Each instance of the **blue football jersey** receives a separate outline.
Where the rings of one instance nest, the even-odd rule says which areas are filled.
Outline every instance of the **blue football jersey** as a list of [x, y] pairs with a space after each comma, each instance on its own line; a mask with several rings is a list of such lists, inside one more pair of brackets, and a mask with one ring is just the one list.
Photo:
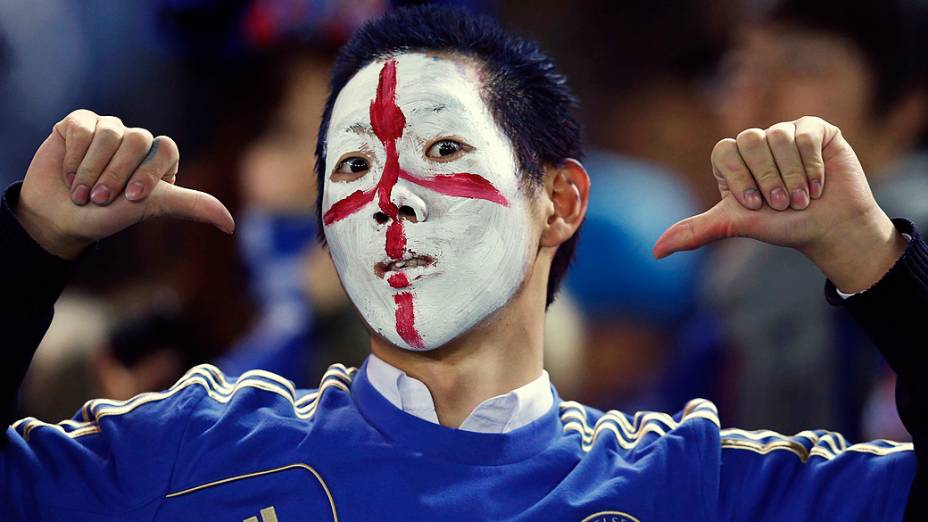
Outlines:
[[440, 520], [445, 521], [574, 521], [579, 522], [871, 520], [901, 520], [916, 464], [911, 445], [884, 441], [851, 445], [838, 434], [815, 430], [787, 436], [773, 432], [720, 429], [716, 408], [708, 400], [691, 400], [679, 414], [603, 412], [557, 398], [551, 410], [535, 422], [505, 434], [489, 434], [455, 430], [417, 418], [394, 407], [368, 382], [365, 371], [332, 365], [316, 390], [295, 390], [291, 382], [267, 371], [251, 371], [231, 379], [211, 365], [194, 367], [170, 389], [122, 401], [90, 400], [72, 419], [51, 425], [28, 417], [8, 428], [0, 459], [2, 520], [45, 521], [222, 521], [247, 522]]

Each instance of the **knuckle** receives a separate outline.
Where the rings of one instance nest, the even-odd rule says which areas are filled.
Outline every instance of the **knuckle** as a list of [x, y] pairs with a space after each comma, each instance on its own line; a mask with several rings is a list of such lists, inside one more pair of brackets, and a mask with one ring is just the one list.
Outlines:
[[824, 173], [824, 163], [820, 159], [816, 158], [814, 159], [804, 160], [804, 167], [810, 178], [815, 177], [821, 177]]
[[[92, 140], [94, 129], [80, 125], [71, 125], [66, 129], [65, 136], [67, 142], [82, 144], [85, 146]], [[76, 149], [73, 149], [69, 146], [68, 150], [76, 155], [80, 152]]]
[[139, 128], [127, 128], [124, 134], [123, 139], [126, 144], [132, 148], [142, 150], [142, 152], [147, 151], [153, 138], [150, 132], [145, 129]]
[[736, 141], [739, 146], [755, 146], [766, 140], [765, 139], [765, 132], [758, 128], [750, 128], [739, 133], [736, 138]]
[[710, 155], [710, 164], [717, 170], [727, 172], [742, 170], [740, 158], [738, 155], [738, 148], [735, 140], [731, 138], [726, 138], [716, 143]]
[[120, 128], [109, 124], [103, 124], [102, 119], [96, 129], [96, 134], [99, 138], [109, 142], [118, 140], [121, 137], [122, 133]]
[[785, 128], [781, 126], [776, 126], [769, 128], [766, 132], [766, 136], [768, 143], [776, 145], [788, 145], [792, 140], [792, 134]]
[[806, 115], [796, 120], [796, 124], [801, 124], [804, 126], [814, 127], [818, 127], [830, 125], [827, 121], [819, 117], [812, 115]]
[[72, 118], [69, 114], [69, 117], [56, 124], [56, 128], [60, 130], [67, 139], [88, 139], [92, 136], [94, 129], [93, 120], [81, 118]]
[[72, 124], [76, 122], [80, 122], [88, 120], [95, 120], [99, 117], [97, 114], [89, 110], [85, 109], [78, 109], [71, 112], [62, 119], [59, 123]]
[[720, 158], [729, 153], [736, 148], [736, 141], [732, 138], [726, 138], [717, 142], [713, 148], [710, 157], [714, 158]]
[[121, 184], [125, 177], [114, 170], [108, 169], [101, 174], [96, 183], [98, 185], [107, 185], [111, 187]]
[[760, 129], [748, 129], [740, 132], [736, 138], [735, 136], [735, 142], [738, 144], [738, 151], [753, 150], [761, 146], [766, 146], [767, 142], [767, 133]]
[[737, 187], [745, 188], [749, 188], [754, 185], [754, 178], [749, 174], [745, 172], [739, 172], [727, 177], [727, 182], [730, 184]]
[[805, 181], [805, 173], [801, 171], [795, 170], [791, 170], [782, 173], [782, 177], [784, 181], [787, 185], [792, 186], [802, 185]]
[[101, 124], [118, 128], [124, 128], [124, 124], [120, 118], [113, 116], [100, 116], [98, 125]]
[[96, 179], [98, 175], [98, 171], [91, 166], [81, 163], [76, 170], [76, 179], [81, 181], [88, 182]]
[[772, 187], [780, 184], [781, 177], [779, 171], [772, 169], [766, 169], [758, 171], [754, 174], [754, 178], [762, 185], [766, 187]]
[[804, 150], [812, 151], [816, 148], [817, 144], [817, 140], [814, 135], [808, 132], [801, 132], [796, 135], [795, 139], [798, 147]]

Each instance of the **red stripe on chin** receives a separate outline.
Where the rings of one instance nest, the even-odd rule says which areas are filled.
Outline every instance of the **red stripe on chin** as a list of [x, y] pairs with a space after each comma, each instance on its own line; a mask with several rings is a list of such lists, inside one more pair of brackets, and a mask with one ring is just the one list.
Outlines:
[[397, 306], [395, 314], [397, 332], [404, 341], [413, 348], [420, 349], [424, 349], [424, 344], [414, 324], [415, 320], [413, 305], [413, 295], [408, 292], [405, 292], [394, 295], [394, 301]]

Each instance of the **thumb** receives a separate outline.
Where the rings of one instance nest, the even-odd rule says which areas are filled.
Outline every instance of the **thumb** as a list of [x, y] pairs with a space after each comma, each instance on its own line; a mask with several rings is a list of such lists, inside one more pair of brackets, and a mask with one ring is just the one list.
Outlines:
[[743, 217], [741, 206], [731, 197], [726, 197], [713, 207], [707, 211], [680, 221], [669, 227], [660, 237], [654, 245], [653, 254], [657, 260], [676, 252], [696, 249], [714, 241], [739, 235]]
[[170, 184], [164, 181], [159, 181], [149, 198], [148, 203], [151, 215], [165, 216], [211, 224], [227, 234], [233, 233], [235, 226], [233, 218], [227, 208], [216, 198], [210, 194]]

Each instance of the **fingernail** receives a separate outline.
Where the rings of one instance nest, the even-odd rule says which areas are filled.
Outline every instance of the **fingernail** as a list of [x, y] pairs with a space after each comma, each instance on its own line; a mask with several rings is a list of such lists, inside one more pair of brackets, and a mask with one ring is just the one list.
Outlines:
[[810, 186], [811, 194], [812, 198], [817, 199], [821, 197], [822, 191], [822, 182], [818, 180], [812, 180]]
[[144, 184], [138, 181], [133, 181], [135, 182], [130, 183], [126, 191], [125, 195], [128, 200], [132, 201], [140, 199], [144, 191]]
[[71, 187], [75, 178], [75, 173], [68, 173], [66, 176], [66, 180], [68, 187]]
[[792, 193], [792, 199], [791, 203], [793, 208], [798, 210], [806, 208], [809, 204], [809, 198], [808, 194], [804, 188], [797, 188]]
[[781, 187], [777, 187], [772, 190], [770, 195], [772, 206], [777, 209], [783, 209], [788, 206], [789, 202], [788, 198], [785, 191]]
[[109, 201], [110, 195], [110, 190], [104, 185], [99, 185], [94, 188], [91, 194], [91, 199], [94, 203], [99, 204], [104, 204]]
[[80, 184], [72, 190], [71, 194], [71, 198], [73, 202], [79, 205], [83, 205], [88, 202], [90, 189], [85, 184]]
[[752, 209], [759, 209], [762, 205], [762, 201], [760, 195], [756, 189], [751, 188], [744, 191], [744, 199], [748, 207]]

